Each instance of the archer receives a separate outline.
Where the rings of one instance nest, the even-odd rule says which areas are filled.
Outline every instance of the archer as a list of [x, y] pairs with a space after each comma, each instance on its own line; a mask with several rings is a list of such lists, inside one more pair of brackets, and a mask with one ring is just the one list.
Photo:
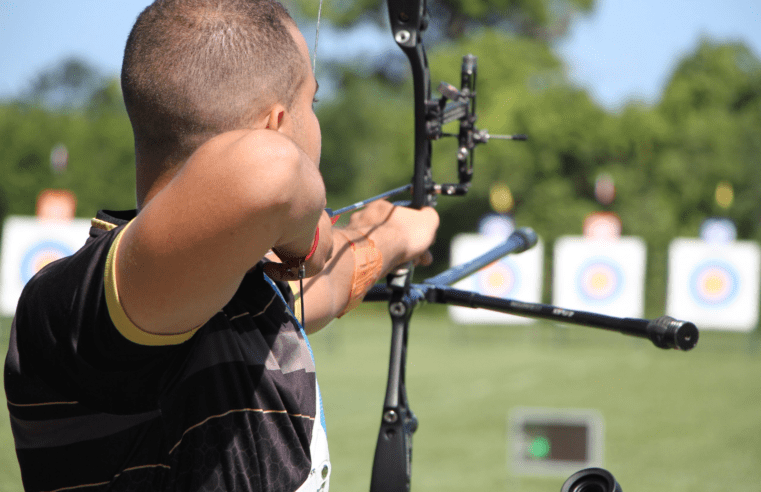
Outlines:
[[334, 230], [325, 208], [325, 190], [319, 170], [321, 129], [311, 106], [318, 86], [311, 71], [306, 43], [284, 8], [274, 0], [157, 0], [139, 16], [126, 45], [121, 84], [135, 139], [137, 211], [99, 212], [85, 246], [72, 256], [49, 265], [29, 282], [20, 300], [13, 326], [5, 373], [5, 386], [24, 485], [27, 490], [102, 490], [199, 491], [214, 490], [327, 491], [330, 465], [315, 369], [306, 336], [294, 314], [296, 297], [288, 282], [311, 276], [303, 295], [306, 332], [313, 332], [355, 307], [375, 281], [403, 262], [429, 260], [426, 254], [438, 225], [438, 216], [429, 206], [420, 210], [398, 208], [380, 200], [352, 217], [348, 227]]

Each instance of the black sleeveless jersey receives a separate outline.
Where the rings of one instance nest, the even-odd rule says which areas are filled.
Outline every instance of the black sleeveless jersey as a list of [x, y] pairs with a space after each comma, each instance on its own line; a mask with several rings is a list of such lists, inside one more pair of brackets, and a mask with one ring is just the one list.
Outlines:
[[323, 476], [330, 472], [313, 360], [306, 336], [292, 314], [293, 298], [289, 286], [267, 279], [260, 264], [249, 272], [228, 304], [203, 326], [186, 334], [166, 336], [151, 335], [133, 326], [120, 306], [113, 278], [113, 257], [120, 235], [135, 212], [99, 212], [86, 245], [73, 255], [45, 266], [25, 287], [16, 312], [5, 369], [5, 386], [16, 448], [26, 491], [284, 491], [328, 489]]

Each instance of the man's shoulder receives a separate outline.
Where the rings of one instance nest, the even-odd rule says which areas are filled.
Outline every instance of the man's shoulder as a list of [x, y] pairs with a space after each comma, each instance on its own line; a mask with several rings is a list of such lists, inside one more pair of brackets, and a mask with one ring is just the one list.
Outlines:
[[93, 284], [100, 286], [102, 282], [103, 268], [98, 265], [104, 263], [110, 247], [120, 227], [127, 224], [135, 215], [135, 211], [127, 211], [119, 212], [102, 210], [92, 220], [89, 235], [83, 245], [73, 254], [54, 261], [41, 268], [26, 284], [19, 300], [19, 310], [28, 302], [37, 304], [41, 302], [48, 304], [53, 302], [57, 299], [63, 301], [67, 294], [82, 293], [86, 286]]
[[190, 160], [219, 162], [221, 160], [233, 169], [237, 165], [255, 168], [267, 172], [270, 166], [277, 166], [278, 174], [269, 177], [274, 178], [280, 175], [289, 173], [287, 165], [293, 165], [294, 169], [301, 163], [301, 151], [293, 140], [280, 132], [267, 129], [242, 129], [227, 132], [216, 136], [207, 141], [198, 148], [190, 158]]

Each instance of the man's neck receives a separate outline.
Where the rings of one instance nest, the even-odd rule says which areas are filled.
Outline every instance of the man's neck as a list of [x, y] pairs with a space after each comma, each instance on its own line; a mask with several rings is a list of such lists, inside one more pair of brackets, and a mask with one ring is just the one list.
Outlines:
[[144, 208], [150, 200], [164, 188], [171, 180], [176, 173], [177, 167], [170, 167], [171, 171], [166, 171], [162, 173], [154, 170], [165, 168], [165, 164], [144, 159], [136, 152], [136, 193], [137, 207], [138, 211]]

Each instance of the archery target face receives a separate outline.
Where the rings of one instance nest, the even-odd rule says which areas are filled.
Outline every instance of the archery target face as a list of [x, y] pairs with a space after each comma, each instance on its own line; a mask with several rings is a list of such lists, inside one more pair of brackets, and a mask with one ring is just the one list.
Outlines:
[[508, 259], [502, 259], [502, 260], [475, 274], [475, 278], [477, 286], [477, 291], [486, 295], [504, 298], [510, 297], [518, 290], [520, 277], [520, 273], [513, 262]]
[[[530, 302], [541, 302], [543, 245], [540, 239], [535, 247], [519, 254], [506, 256], [477, 272], [454, 284], [453, 288], [505, 299], [506, 298]], [[451, 247], [451, 266], [459, 265], [474, 259], [500, 244], [506, 239], [507, 235], [461, 234], [453, 239]], [[474, 309], [463, 307], [449, 306], [449, 315], [455, 322], [463, 324], [525, 324], [535, 321], [531, 319], [483, 309]]]
[[67, 221], [41, 221], [34, 217], [9, 216], [4, 223], [0, 261], [0, 311], [3, 315], [12, 316], [24, 285], [42, 268], [52, 262], [74, 253], [84, 244], [89, 232], [90, 221], [85, 219], [75, 219]]
[[686, 238], [677, 238], [670, 244], [666, 311], [669, 316], [694, 322], [701, 329], [717, 329], [737, 331], [750, 331], [757, 327], [761, 254], [758, 244], [752, 241], [734, 241], [727, 243], [718, 243]]
[[70, 246], [60, 241], [45, 241], [31, 248], [22, 258], [21, 265], [19, 272], [22, 284], [25, 284], [38, 272], [48, 264], [74, 253]]
[[646, 248], [643, 241], [636, 237], [623, 237], [612, 240], [591, 239], [577, 236], [559, 237], [554, 248], [553, 279], [553, 304], [559, 308], [593, 312], [618, 317], [641, 317], [644, 310], [644, 280], [646, 257]]
[[735, 299], [739, 289], [739, 274], [733, 266], [727, 263], [714, 260], [710, 260], [699, 265], [694, 269], [690, 277], [690, 290], [695, 301], [699, 303], [703, 303], [709, 306], [719, 306], [729, 303]]
[[624, 281], [623, 274], [619, 265], [615, 262], [608, 258], [602, 257], [596, 257], [588, 261], [580, 267], [576, 281], [576, 287], [579, 293], [579, 296], [592, 303], [607, 303], [617, 298], [620, 294]]

